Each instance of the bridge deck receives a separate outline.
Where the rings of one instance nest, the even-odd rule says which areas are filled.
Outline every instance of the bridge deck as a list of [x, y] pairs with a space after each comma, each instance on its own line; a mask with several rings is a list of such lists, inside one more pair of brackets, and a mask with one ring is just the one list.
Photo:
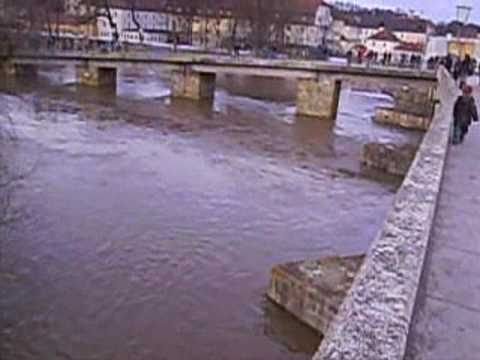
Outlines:
[[21, 64], [43, 64], [47, 63], [62, 64], [82, 64], [89, 63], [100, 66], [116, 66], [123, 63], [135, 64], [166, 65], [182, 68], [190, 65], [194, 71], [206, 73], [237, 73], [263, 76], [309, 78], [314, 78], [320, 74], [328, 74], [341, 76], [400, 79], [414, 81], [423, 81], [436, 82], [435, 73], [429, 71], [381, 67], [369, 67], [357, 65], [351, 66], [318, 61], [286, 60], [270, 60], [251, 58], [233, 58], [225, 56], [189, 55], [176, 54], [140, 53], [92, 53], [70, 52], [28, 53], [22, 52], [13, 56], [13, 62]]

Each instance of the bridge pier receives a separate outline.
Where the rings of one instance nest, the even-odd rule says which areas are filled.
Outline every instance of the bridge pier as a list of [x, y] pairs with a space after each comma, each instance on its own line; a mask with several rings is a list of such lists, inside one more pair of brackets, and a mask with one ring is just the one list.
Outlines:
[[434, 109], [435, 86], [414, 87], [410, 86], [405, 86], [395, 94], [395, 107], [396, 109], [405, 113], [431, 117], [433, 115]]
[[341, 87], [342, 81], [329, 76], [326, 76], [315, 79], [298, 79], [297, 88], [297, 115], [304, 116], [317, 117], [325, 119], [334, 120], [337, 114], [340, 97]]
[[85, 65], [76, 65], [76, 75], [77, 83], [88, 86], [97, 87], [111, 87], [114, 89], [116, 88], [117, 76], [117, 69], [109, 67], [97, 67]]
[[24, 77], [36, 76], [38, 68], [34, 65], [30, 64], [19, 64], [8, 61], [0, 63], [0, 70], [2, 75], [11, 76], [20, 76]]
[[209, 100], [214, 99], [216, 75], [208, 73], [199, 73], [193, 71], [187, 66], [182, 69], [173, 72], [171, 82], [171, 93], [173, 98], [182, 98], [196, 100]]
[[430, 85], [428, 86], [421, 86], [414, 88], [411, 86], [405, 86], [395, 92], [394, 98], [395, 102], [394, 108], [378, 108], [376, 112], [375, 120], [380, 123], [389, 124], [411, 129], [427, 131], [430, 126], [435, 108], [435, 86]]

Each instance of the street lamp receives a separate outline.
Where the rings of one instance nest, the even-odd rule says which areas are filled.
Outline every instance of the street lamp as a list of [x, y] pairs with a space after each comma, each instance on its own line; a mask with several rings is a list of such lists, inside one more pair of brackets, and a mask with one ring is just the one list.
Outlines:
[[472, 7], [468, 5], [462, 4], [458, 5], [457, 6], [457, 21], [461, 23], [462, 25], [466, 24], [469, 20], [472, 9]]
[[464, 26], [468, 23], [472, 9], [472, 6], [469, 5], [464, 2], [458, 5], [457, 6], [457, 20], [460, 24], [457, 35], [458, 39], [458, 52], [460, 57], [462, 57], [462, 52], [466, 52], [466, 50], [462, 51], [461, 32]]

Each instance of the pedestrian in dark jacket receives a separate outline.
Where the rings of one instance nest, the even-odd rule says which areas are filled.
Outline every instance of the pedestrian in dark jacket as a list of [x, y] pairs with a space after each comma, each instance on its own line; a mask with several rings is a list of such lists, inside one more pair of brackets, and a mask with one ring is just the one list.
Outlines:
[[462, 94], [457, 99], [455, 103], [454, 110], [454, 125], [453, 144], [459, 144], [463, 142], [465, 136], [468, 132], [469, 126], [471, 125], [472, 121], [476, 122], [479, 120], [478, 115], [476, 104], [474, 99], [472, 95], [472, 87], [468, 85], [464, 85], [462, 89]]
[[450, 74], [452, 71], [453, 63], [453, 59], [451, 55], [452, 54], [448, 54], [446, 58], [444, 63], [445, 67]]

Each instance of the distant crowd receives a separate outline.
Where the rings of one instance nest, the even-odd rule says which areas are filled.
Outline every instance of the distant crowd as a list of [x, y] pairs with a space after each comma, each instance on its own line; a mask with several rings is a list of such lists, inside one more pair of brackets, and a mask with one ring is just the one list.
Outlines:
[[467, 77], [472, 76], [477, 72], [477, 68], [480, 71], [479, 65], [476, 59], [471, 57], [467, 54], [463, 59], [461, 58], [455, 57], [449, 54], [445, 57], [441, 58], [434, 58], [430, 59], [427, 65], [429, 69], [436, 69], [439, 65], [443, 65], [456, 81], [464, 81]]
[[394, 57], [393, 53], [385, 52], [387, 53], [380, 54], [374, 51], [355, 51], [349, 50], [346, 55], [347, 60], [348, 64], [356, 63], [359, 64], [364, 64], [367, 66], [374, 65], [391, 66], [395, 66], [415, 68], [420, 68], [422, 64], [422, 56], [414, 54], [409, 55], [405, 53], [398, 56]]

